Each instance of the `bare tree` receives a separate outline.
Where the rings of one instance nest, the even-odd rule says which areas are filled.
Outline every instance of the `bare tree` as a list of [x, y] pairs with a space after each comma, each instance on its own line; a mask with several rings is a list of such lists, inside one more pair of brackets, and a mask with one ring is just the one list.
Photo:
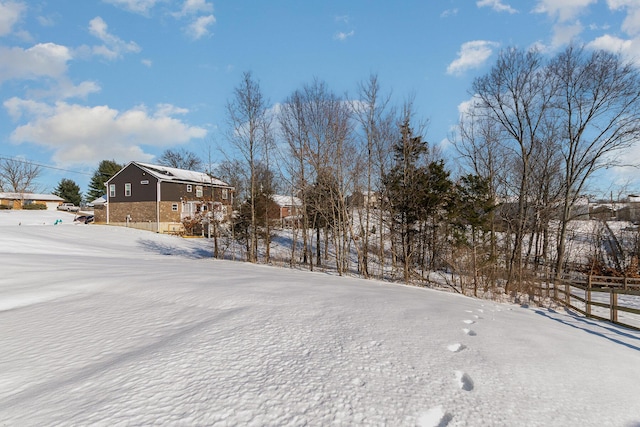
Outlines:
[[4, 158], [0, 162], [0, 186], [3, 191], [8, 191], [18, 193], [34, 192], [36, 186], [35, 182], [42, 172], [41, 167], [30, 162], [16, 159]]
[[478, 102], [474, 106], [480, 115], [493, 122], [500, 133], [500, 141], [514, 154], [512, 170], [516, 173], [513, 182], [517, 204], [513, 226], [513, 245], [508, 262], [507, 293], [514, 281], [521, 282], [523, 269], [523, 244], [529, 210], [529, 196], [531, 187], [532, 159], [538, 150], [539, 136], [548, 122], [548, 113], [552, 106], [551, 101], [556, 89], [545, 68], [542, 57], [539, 52], [532, 50], [526, 51], [512, 48], [502, 52], [497, 62], [488, 74], [475, 80], [473, 84], [473, 91]]
[[250, 72], [245, 72], [239, 85], [235, 88], [233, 99], [227, 103], [226, 108], [229, 127], [228, 139], [240, 153], [248, 172], [249, 189], [248, 194], [251, 207], [250, 211], [251, 225], [248, 259], [251, 262], [257, 262], [258, 232], [255, 203], [258, 185], [256, 179], [256, 168], [263, 147], [268, 138], [265, 132], [268, 127], [267, 110], [268, 104], [262, 93], [258, 82], [254, 80]]
[[564, 180], [561, 214], [561, 223], [557, 245], [556, 274], [561, 274], [565, 257], [567, 225], [572, 218], [572, 209], [583, 190], [588, 180], [597, 170], [615, 165], [617, 161], [615, 154], [635, 143], [640, 136], [640, 71], [631, 64], [623, 62], [618, 55], [599, 50], [587, 54], [583, 48], [572, 45], [554, 58], [549, 67], [559, 87], [554, 103], [561, 131], [560, 148], [563, 160], [562, 169]]
[[183, 148], [178, 149], [168, 149], [163, 152], [157, 160], [159, 164], [164, 166], [195, 171], [201, 171], [203, 168], [203, 162], [196, 154]]
[[281, 107], [278, 119], [283, 138], [287, 144], [283, 158], [283, 162], [290, 178], [291, 196], [299, 197], [302, 203], [298, 213], [301, 217], [301, 221], [293, 221], [293, 234], [291, 254], [291, 265], [296, 264], [296, 254], [298, 225], [301, 225], [303, 242], [302, 255], [302, 262], [305, 264], [309, 263], [310, 269], [313, 270], [313, 263], [310, 253], [310, 245], [308, 233], [309, 223], [306, 193], [309, 183], [309, 167], [306, 161], [306, 155], [308, 143], [308, 136], [305, 129], [304, 110], [305, 101], [302, 91], [297, 90], [284, 101]]
[[[347, 195], [353, 188], [354, 177], [353, 169], [357, 164], [352, 135], [353, 129], [351, 106], [342, 98], [330, 91], [325, 83], [315, 79], [311, 84], [304, 85], [302, 89], [296, 91], [283, 103], [279, 117], [280, 126], [284, 139], [287, 143], [287, 153], [284, 157], [291, 177], [294, 195], [301, 198], [303, 204], [302, 209], [303, 262], [308, 263], [310, 269], [314, 269], [314, 260], [311, 255], [314, 239], [313, 234], [309, 235], [308, 230], [315, 230], [315, 265], [321, 265], [328, 259], [329, 244], [333, 244], [337, 271], [340, 275], [347, 268], [350, 239], [353, 235], [351, 220], [346, 203]], [[295, 241], [292, 246], [295, 251]]]
[[384, 266], [383, 216], [381, 206], [382, 177], [389, 163], [392, 151], [393, 138], [391, 129], [396, 119], [394, 109], [390, 107], [390, 95], [381, 94], [380, 86], [377, 75], [371, 75], [368, 80], [362, 82], [359, 86], [359, 101], [354, 103], [355, 114], [360, 126], [363, 141], [362, 145], [365, 168], [365, 176], [363, 206], [364, 215], [360, 214], [361, 244], [359, 272], [369, 278], [369, 271], [370, 235], [375, 226], [373, 215], [375, 206], [378, 215], [377, 230], [379, 237], [378, 260], [380, 267], [379, 275], [382, 277]]

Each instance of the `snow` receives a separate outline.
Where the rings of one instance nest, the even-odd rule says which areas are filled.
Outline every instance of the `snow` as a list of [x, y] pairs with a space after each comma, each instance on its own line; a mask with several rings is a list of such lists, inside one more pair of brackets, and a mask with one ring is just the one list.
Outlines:
[[40, 426], [53, 425], [235, 425], [552, 426], [636, 426], [640, 424], [640, 332], [547, 309], [497, 303], [434, 290], [235, 262], [210, 259], [211, 243], [203, 239], [185, 239], [125, 228], [71, 223], [74, 215], [47, 211], [0, 211], [0, 425]]
[[228, 184], [218, 179], [212, 177], [202, 172], [198, 172], [159, 165], [150, 164], [138, 162], [132, 162], [157, 178], [162, 180], [169, 181], [175, 180], [178, 181], [184, 181], [198, 183], [205, 183], [228, 187]]

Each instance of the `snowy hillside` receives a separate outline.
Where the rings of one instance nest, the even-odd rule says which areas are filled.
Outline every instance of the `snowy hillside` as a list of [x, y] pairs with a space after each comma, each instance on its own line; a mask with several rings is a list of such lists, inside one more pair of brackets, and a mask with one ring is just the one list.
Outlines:
[[73, 215], [54, 212], [0, 212], [0, 426], [87, 425], [221, 425], [558, 426], [640, 426], [640, 333], [558, 312], [489, 302], [432, 290], [211, 259], [207, 240], [187, 239], [122, 228], [72, 223]]

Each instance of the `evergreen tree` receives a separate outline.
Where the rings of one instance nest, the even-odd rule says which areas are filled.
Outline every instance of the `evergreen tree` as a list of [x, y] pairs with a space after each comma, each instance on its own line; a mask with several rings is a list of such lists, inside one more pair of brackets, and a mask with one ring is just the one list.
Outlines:
[[124, 167], [113, 160], [102, 160], [92, 177], [89, 186], [89, 190], [87, 194], [87, 199], [91, 201], [102, 196], [106, 193], [105, 183], [114, 175]]
[[400, 128], [401, 137], [394, 147], [394, 164], [390, 171], [383, 176], [383, 183], [386, 196], [388, 200], [391, 219], [392, 234], [396, 236], [400, 251], [399, 255], [404, 268], [403, 275], [405, 281], [409, 280], [416, 253], [415, 237], [418, 232], [418, 223], [423, 215], [425, 204], [425, 192], [427, 188], [427, 171], [424, 165], [424, 159], [428, 152], [428, 146], [421, 136], [415, 136], [409, 125], [409, 121], [406, 117]]
[[80, 206], [82, 199], [80, 191], [80, 187], [72, 180], [66, 178], [61, 180], [58, 184], [57, 188], [52, 193], [64, 199], [65, 203], [66, 202], [72, 203], [77, 206]]
[[420, 217], [421, 224], [420, 228], [421, 236], [421, 255], [420, 262], [423, 274], [425, 269], [434, 270], [442, 267], [446, 250], [447, 238], [449, 231], [449, 221], [455, 208], [454, 185], [449, 177], [450, 173], [445, 167], [443, 159], [430, 162], [426, 167], [424, 186], [420, 195], [422, 209]]
[[[491, 223], [491, 216], [495, 207], [495, 203], [490, 191], [488, 179], [472, 174], [468, 174], [461, 177], [455, 189], [457, 201], [456, 204], [457, 209], [456, 214], [456, 224], [462, 227], [469, 227], [474, 234], [476, 231], [485, 232], [490, 231]], [[466, 236], [461, 236], [461, 240], [466, 241]]]
[[[466, 274], [472, 277], [473, 283], [473, 294], [477, 297], [479, 288], [483, 283], [486, 292], [494, 277], [496, 263], [494, 251], [495, 241], [492, 231], [493, 216], [496, 205], [491, 192], [489, 180], [478, 175], [468, 174], [461, 177], [455, 187], [455, 196], [453, 224], [455, 228], [454, 235], [457, 247], [462, 249], [464, 253], [468, 254], [467, 262], [459, 264], [461, 269], [466, 270]], [[466, 257], [460, 257], [463, 261]]]

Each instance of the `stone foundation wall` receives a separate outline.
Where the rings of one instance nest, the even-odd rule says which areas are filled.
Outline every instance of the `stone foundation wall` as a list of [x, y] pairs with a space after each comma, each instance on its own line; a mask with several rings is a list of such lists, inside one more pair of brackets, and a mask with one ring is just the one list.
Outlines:
[[[164, 233], [180, 234], [185, 230], [180, 220], [180, 216], [181, 204], [173, 202], [160, 202], [160, 223], [158, 229], [157, 217], [156, 202], [141, 202], [113, 203], [109, 204], [109, 225], [120, 226], [150, 231]], [[94, 223], [107, 224], [107, 207], [103, 205], [94, 207]], [[177, 211], [172, 210], [175, 203], [177, 206]]]
[[102, 224], [106, 223], [106, 206], [104, 205], [98, 205], [94, 206], [94, 223], [98, 223]]
[[109, 214], [109, 223], [145, 222], [156, 222], [157, 218], [156, 211], [156, 202], [144, 202], [111, 203], [108, 205]]

